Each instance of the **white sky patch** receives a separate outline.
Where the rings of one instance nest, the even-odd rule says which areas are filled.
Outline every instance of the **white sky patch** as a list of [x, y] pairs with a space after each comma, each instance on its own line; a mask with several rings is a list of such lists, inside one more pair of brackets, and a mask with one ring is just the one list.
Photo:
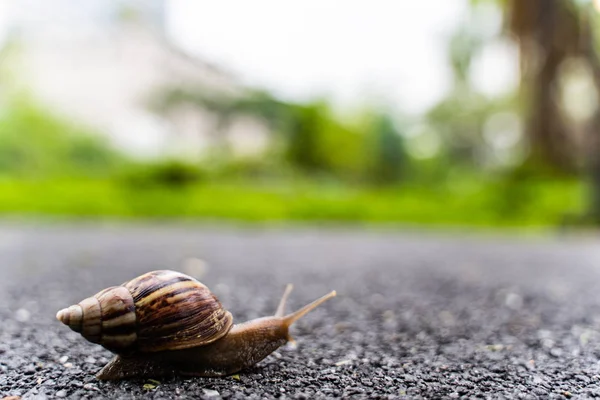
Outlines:
[[9, 15], [8, 12], [9, 5], [8, 4], [5, 0], [0, 0], [0, 48], [2, 44], [6, 39], [6, 35], [8, 34], [7, 29]]
[[490, 97], [493, 97], [509, 93], [517, 88], [519, 83], [519, 68], [518, 49], [516, 44], [507, 39], [500, 39], [492, 42], [484, 47], [480, 55], [474, 59], [470, 78], [476, 89]]
[[387, 99], [405, 111], [419, 112], [432, 105], [443, 96], [452, 82], [446, 55], [446, 38], [461, 20], [466, 8], [465, 0], [432, 0], [425, 2], [412, 2], [392, 0], [304, 0], [300, 1], [260, 0], [222, 0], [218, 2], [205, 0], [167, 0], [167, 30], [172, 40], [188, 51], [225, 66], [241, 76], [248, 84], [263, 86], [286, 98], [304, 100], [323, 95], [331, 96], [336, 102], [355, 104], [367, 101], [371, 97]]
[[[233, 72], [249, 85], [265, 88], [286, 99], [302, 101], [326, 95], [338, 105], [350, 107], [370, 102], [389, 103], [394, 109], [412, 113], [424, 112], [442, 98], [453, 84], [447, 56], [449, 35], [466, 19], [468, 0], [430, 0], [426, 2], [389, 0], [252, 0], [190, 1], [184, 0], [151, 1], [158, 10], [164, 3], [167, 34], [174, 44], [199, 57], [215, 63]], [[91, 18], [100, 26], [117, 4], [108, 0], [89, 0], [74, 7], [74, 0], [55, 0], [41, 10], [39, 0], [0, 0], [0, 46], [9, 28], [26, 25], [28, 29], [43, 25], [47, 29], [63, 29], [80, 36]], [[515, 63], [516, 53], [500, 40], [487, 46], [481, 56], [475, 61], [472, 79], [477, 88], [490, 95], [497, 95], [516, 85], [518, 69]], [[478, 19], [493, 33], [498, 30], [500, 16], [491, 10], [487, 18]], [[23, 2], [37, 7], [22, 7]]]

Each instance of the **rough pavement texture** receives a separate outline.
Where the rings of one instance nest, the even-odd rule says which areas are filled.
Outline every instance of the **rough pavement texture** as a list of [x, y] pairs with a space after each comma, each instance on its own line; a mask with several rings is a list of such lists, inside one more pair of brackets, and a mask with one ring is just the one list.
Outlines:
[[[21, 226], [4, 224], [0, 234], [0, 397], [19, 394], [24, 398], [154, 398], [158, 399], [227, 398], [511, 398], [584, 398], [600, 396], [600, 240], [591, 238], [499, 238], [384, 231], [375, 232], [302, 228], [278, 229], [153, 226]], [[110, 352], [88, 342], [53, 319], [57, 310], [77, 302], [103, 288], [120, 283], [146, 271], [163, 268], [182, 269], [202, 274], [201, 280], [214, 291], [238, 322], [273, 313], [286, 282], [296, 284], [289, 305], [292, 310], [335, 288], [339, 295], [291, 328], [298, 348], [284, 347], [254, 367], [232, 378], [171, 378], [154, 381], [143, 379], [113, 383], [98, 382], [93, 376], [110, 357]], [[199, 263], [183, 263], [187, 257], [199, 257], [207, 264], [204, 273]]]

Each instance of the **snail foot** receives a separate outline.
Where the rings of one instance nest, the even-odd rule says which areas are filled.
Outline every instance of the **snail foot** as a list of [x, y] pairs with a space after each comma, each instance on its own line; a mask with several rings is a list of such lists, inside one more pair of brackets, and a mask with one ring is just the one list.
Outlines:
[[105, 366], [96, 374], [96, 378], [100, 380], [117, 380], [129, 378], [141, 377], [145, 378], [152, 377], [158, 377], [176, 374], [172, 367], [151, 359], [143, 357], [125, 357], [117, 355]]

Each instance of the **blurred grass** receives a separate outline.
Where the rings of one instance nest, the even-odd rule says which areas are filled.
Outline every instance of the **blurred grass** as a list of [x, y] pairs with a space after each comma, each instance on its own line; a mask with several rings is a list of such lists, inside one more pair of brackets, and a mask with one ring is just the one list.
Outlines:
[[[300, 109], [307, 116], [309, 126], [319, 120], [321, 125], [320, 136], [314, 137], [315, 147], [306, 146], [306, 132], [291, 141], [294, 152], [264, 156], [253, 160], [240, 160], [222, 155], [203, 160], [164, 159], [138, 160], [117, 150], [102, 136], [90, 129], [50, 113], [28, 98], [10, 101], [0, 113], [0, 215], [36, 216], [49, 215], [62, 217], [99, 218], [219, 219], [245, 221], [283, 221], [336, 222], [503, 227], [556, 227], [585, 214], [587, 193], [582, 179], [554, 176], [545, 178], [514, 174], [509, 171], [494, 173], [448, 161], [442, 156], [419, 162], [408, 157], [397, 134], [386, 118], [375, 118], [374, 129], [358, 129], [372, 140], [363, 141], [359, 134], [350, 135], [346, 127], [332, 122], [325, 111], [315, 108]], [[356, 140], [350, 150], [342, 146], [349, 137]]]
[[459, 185], [446, 184], [435, 187], [427, 186], [404, 185], [400, 187], [372, 188], [320, 184], [313, 182], [298, 182], [282, 184], [249, 182], [236, 180], [215, 182], [208, 181], [175, 187], [164, 185], [137, 186], [133, 187], [111, 179], [70, 179], [39, 180], [7, 179], [0, 180], [0, 210], [1, 214], [22, 215], [40, 214], [57, 216], [134, 218], [145, 217], [155, 218], [220, 219], [251, 221], [321, 221], [391, 223], [468, 226], [533, 227], [548, 227], [561, 225], [569, 215], [580, 215], [584, 209], [584, 185], [577, 181], [541, 181], [521, 183], [487, 182], [475, 179], [461, 181]]

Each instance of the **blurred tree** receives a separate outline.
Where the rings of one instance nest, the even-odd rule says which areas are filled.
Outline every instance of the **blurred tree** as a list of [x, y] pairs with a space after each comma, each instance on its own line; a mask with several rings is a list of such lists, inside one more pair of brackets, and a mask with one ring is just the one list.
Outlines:
[[576, 164], [576, 154], [570, 129], [559, 106], [558, 91], [560, 65], [567, 59], [580, 54], [582, 33], [578, 10], [573, 1], [565, 0], [507, 0], [505, 7], [506, 17], [510, 33], [516, 37], [519, 46], [521, 71], [521, 87], [523, 98], [527, 100], [527, 114], [526, 133], [530, 143], [531, 151], [528, 162], [539, 167], [549, 167], [563, 171], [574, 171]]
[[53, 115], [26, 98], [19, 98], [6, 102], [4, 111], [0, 116], [0, 174], [33, 178], [55, 176], [107, 176], [123, 163], [124, 157], [112, 147], [105, 138], [69, 121], [63, 120]]
[[204, 176], [203, 172], [198, 165], [181, 160], [173, 159], [164, 159], [150, 163], [146, 162], [142, 163], [130, 163], [127, 168], [123, 168], [118, 177], [121, 183], [134, 189], [148, 188], [154, 186], [161, 186], [173, 189], [182, 188], [201, 181]]
[[326, 117], [322, 106], [316, 103], [311, 105], [293, 107], [293, 116], [289, 122], [289, 134], [287, 148], [286, 152], [287, 158], [292, 164], [307, 172], [318, 172], [326, 169], [326, 163], [318, 150], [319, 144], [319, 137], [323, 132], [323, 128], [327, 122], [323, 121]]
[[[591, 218], [596, 224], [600, 224], [600, 107], [597, 103], [595, 112], [588, 126], [587, 134], [586, 159], [586, 165], [591, 184], [591, 191], [589, 213]], [[591, 68], [596, 89], [597, 97], [600, 97], [600, 56], [598, 53], [598, 43], [600, 43], [600, 34], [598, 13], [595, 13], [591, 6], [581, 8], [580, 13], [582, 45], [582, 51]]]
[[448, 48], [448, 56], [454, 79], [454, 91], [467, 90], [471, 90], [470, 79], [470, 75], [473, 58], [481, 49], [483, 45], [483, 40], [477, 33], [472, 31], [469, 25], [463, 25], [451, 36]]
[[442, 140], [442, 157], [452, 164], [473, 167], [478, 161], [478, 157], [484, 144], [482, 140], [481, 130], [490, 107], [490, 102], [473, 88], [470, 79], [471, 68], [473, 59], [483, 47], [483, 42], [477, 33], [472, 30], [470, 24], [463, 24], [449, 39], [447, 54], [448, 60], [453, 76], [453, 86], [445, 98], [428, 111], [426, 118], [427, 122], [439, 135]]
[[[508, 32], [516, 38], [520, 53], [521, 79], [521, 94], [528, 106], [526, 132], [530, 144], [531, 152], [528, 164], [534, 171], [547, 170], [566, 172], [577, 172], [582, 165], [591, 183], [591, 196], [589, 216], [600, 224], [600, 109], [596, 103], [595, 113], [587, 125], [587, 133], [584, 139], [583, 152], [576, 148], [573, 139], [573, 127], [564, 116], [559, 103], [559, 78], [562, 64], [572, 58], [580, 59], [591, 68], [597, 96], [600, 95], [600, 62], [598, 52], [598, 44], [600, 39], [598, 13], [592, 0], [490, 0], [503, 7]], [[472, 0], [473, 5], [487, 0]]]
[[369, 180], [379, 184], [391, 184], [399, 182], [405, 173], [408, 166], [408, 161], [406, 151], [401, 137], [392, 119], [387, 115], [382, 115], [377, 117], [373, 123], [373, 135], [375, 140], [373, 161], [371, 162], [370, 175]]
[[232, 97], [221, 94], [208, 93], [201, 88], [165, 88], [153, 98], [151, 106], [156, 112], [165, 113], [182, 104], [187, 104], [207, 110], [216, 115], [218, 121], [214, 135], [218, 137], [235, 118], [242, 116], [252, 116], [259, 119], [268, 125], [273, 134], [271, 140], [272, 146], [278, 148], [283, 159], [298, 170], [308, 174], [323, 174], [349, 180], [358, 180], [366, 176], [367, 160], [369, 156], [365, 143], [364, 132], [358, 127], [343, 123], [334, 114], [325, 100], [317, 100], [300, 104], [282, 101], [264, 91], [250, 90]]

